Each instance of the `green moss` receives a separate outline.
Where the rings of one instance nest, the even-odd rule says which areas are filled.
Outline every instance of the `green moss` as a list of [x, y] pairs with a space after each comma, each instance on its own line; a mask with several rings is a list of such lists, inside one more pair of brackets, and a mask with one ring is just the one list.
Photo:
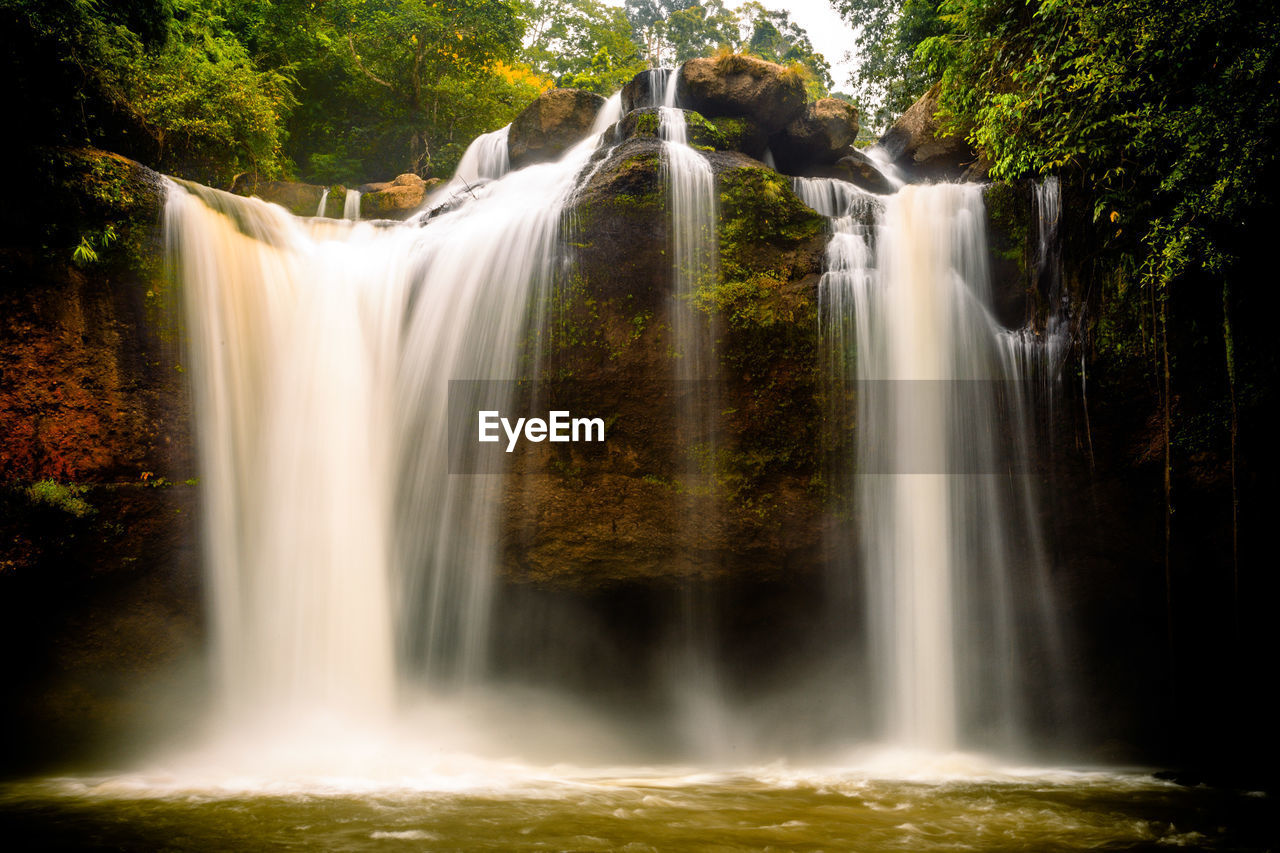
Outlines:
[[825, 219], [799, 200], [791, 188], [790, 180], [769, 169], [758, 167], [743, 167], [727, 171], [720, 179], [719, 198], [721, 213], [720, 234], [722, 255], [731, 262], [740, 263], [753, 247], [762, 245], [781, 247], [811, 239], [823, 233], [827, 227]]
[[640, 113], [635, 122], [634, 135], [657, 137], [659, 133], [660, 123], [660, 115], [656, 112]]
[[699, 289], [694, 302], [707, 313], [723, 318], [723, 336], [718, 348], [731, 387], [724, 406], [732, 410], [730, 439], [716, 447], [712, 463], [718, 489], [757, 523], [769, 523], [780, 510], [778, 477], [800, 475], [807, 483], [819, 469], [822, 419], [816, 293], [816, 255], [827, 227], [825, 220], [797, 199], [787, 179], [768, 169], [745, 167], [724, 172], [719, 181], [720, 276]]
[[765, 144], [764, 134], [753, 120], [745, 117], [714, 117], [709, 120], [716, 128], [724, 150], [740, 151], [750, 154], [758, 154]]
[[96, 510], [80, 496], [86, 491], [85, 486], [65, 485], [52, 480], [43, 480], [30, 485], [26, 490], [28, 498], [33, 505], [48, 507], [68, 514], [77, 518], [85, 518], [95, 514]]

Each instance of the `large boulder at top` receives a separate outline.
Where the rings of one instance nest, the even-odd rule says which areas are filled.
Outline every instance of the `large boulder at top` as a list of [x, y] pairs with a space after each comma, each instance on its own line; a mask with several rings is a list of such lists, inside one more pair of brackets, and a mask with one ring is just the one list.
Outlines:
[[517, 169], [530, 164], [555, 160], [566, 150], [587, 136], [605, 99], [597, 94], [578, 89], [558, 88], [547, 91], [520, 113], [512, 123], [508, 138], [508, 152], [512, 168]]
[[397, 177], [391, 182], [366, 185], [360, 200], [361, 217], [373, 219], [405, 219], [421, 207], [429, 190], [440, 182], [436, 177], [428, 181], [415, 174], [407, 173]]
[[670, 76], [675, 73], [673, 69], [661, 68], [642, 71], [625, 84], [621, 91], [621, 105], [624, 114], [636, 109], [661, 106], [663, 91]]
[[796, 174], [808, 166], [831, 164], [843, 157], [858, 134], [859, 126], [857, 111], [851, 103], [834, 98], [823, 98], [809, 105], [802, 116], [792, 121], [770, 139], [770, 147], [779, 169], [784, 172]]
[[726, 55], [718, 57], [688, 60], [680, 69], [678, 80], [678, 100], [680, 105], [709, 116], [747, 116], [753, 118], [768, 134], [778, 131], [805, 114], [806, 95], [801, 74], [774, 63], [744, 55]]
[[889, 129], [881, 138], [878, 143], [904, 175], [913, 180], [957, 180], [963, 176], [967, 168], [976, 162], [978, 156], [961, 136], [943, 132], [936, 117], [940, 84], [936, 84], [911, 106]]

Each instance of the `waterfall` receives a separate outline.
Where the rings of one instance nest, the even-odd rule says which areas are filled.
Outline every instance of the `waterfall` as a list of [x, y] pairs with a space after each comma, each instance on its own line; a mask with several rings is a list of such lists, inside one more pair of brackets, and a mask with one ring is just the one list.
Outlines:
[[676, 103], [675, 93], [678, 69], [666, 67], [648, 69], [648, 86], [649, 98], [647, 104], [639, 104], [636, 106], [661, 107], [674, 107]]
[[344, 199], [344, 203], [343, 218], [347, 220], [356, 221], [360, 220], [360, 206], [361, 192], [357, 190], [348, 190]]
[[508, 142], [509, 124], [497, 130], [478, 136], [466, 149], [456, 169], [451, 183], [465, 181], [471, 184], [502, 178], [510, 169]]
[[329, 188], [325, 187], [323, 190], [317, 208], [316, 217], [324, 217], [329, 193]]
[[[688, 144], [685, 112], [675, 107], [675, 72], [664, 75], [663, 106], [659, 107], [659, 133], [663, 148], [662, 173], [669, 199], [669, 243], [672, 260], [671, 320], [673, 347], [676, 354], [677, 429], [690, 457], [679, 477], [688, 490], [683, 501], [714, 497], [717, 422], [720, 407], [716, 384], [718, 372], [710, 318], [695, 304], [699, 287], [714, 281], [717, 272], [716, 195], [713, 169], [705, 156]], [[716, 605], [703, 580], [689, 578], [682, 587], [671, 677], [676, 705], [685, 738], [696, 751], [719, 758], [727, 751], [726, 708], [717, 667], [713, 628]], [[697, 539], [697, 531], [686, 525], [684, 539]], [[695, 525], [692, 512], [684, 514]]]
[[[277, 207], [194, 185], [171, 185], [165, 216], [169, 258], [180, 276], [188, 326], [205, 507], [203, 519], [217, 676], [230, 719], [243, 723], [328, 715], [344, 721], [386, 719], [404, 687], [419, 683], [437, 687], [478, 680], [485, 668], [496, 554], [496, 511], [502, 477], [450, 477], [448, 442], [450, 379], [515, 379], [526, 329], [537, 319], [556, 271], [561, 212], [598, 141], [596, 136], [571, 149], [559, 162], [527, 167], [477, 189], [469, 202], [424, 223], [392, 224], [295, 219]], [[346, 204], [348, 219], [358, 210], [359, 193], [350, 192]]]
[[981, 185], [906, 186], [894, 195], [879, 200], [845, 183], [823, 179], [796, 179], [796, 190], [805, 202], [834, 221], [820, 295], [823, 335], [831, 362], [853, 386], [857, 396], [855, 484], [861, 564], [867, 592], [868, 644], [879, 738], [898, 745], [940, 751], [978, 745], [1016, 748], [1021, 739], [1027, 647], [1039, 647], [1039, 633], [1054, 631], [1034, 610], [1032, 621], [1019, 609], [1024, 598], [1045, 599], [1044, 564], [1032, 494], [1025, 473], [1029, 452], [1028, 419], [1017, 366], [1006, 359], [1006, 335], [986, 309], [990, 291]]

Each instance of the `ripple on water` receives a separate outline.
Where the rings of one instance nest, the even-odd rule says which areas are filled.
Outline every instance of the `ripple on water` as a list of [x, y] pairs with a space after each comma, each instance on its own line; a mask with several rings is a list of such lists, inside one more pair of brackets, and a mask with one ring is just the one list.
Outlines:
[[619, 768], [609, 769], [535, 768], [496, 764], [488, 770], [504, 778], [485, 781], [475, 766], [468, 768], [465, 784], [443, 780], [432, 790], [421, 776], [398, 788], [394, 782], [340, 777], [296, 778], [270, 785], [248, 777], [194, 780], [158, 773], [105, 777], [65, 777], [8, 785], [0, 790], [0, 833], [43, 838], [45, 848], [206, 850], [211, 846], [251, 849], [278, 844], [312, 847], [501, 850], [691, 850], [709, 846], [727, 850], [790, 847], [889, 851], [912, 850], [1149, 850], [1157, 846], [1207, 850], [1247, 847], [1270, 804], [1266, 798], [1179, 787], [1140, 774], [988, 768], [966, 780], [952, 769], [928, 782], [920, 771], [889, 779], [864, 769], [800, 768], [778, 764], [715, 774], [686, 768]]

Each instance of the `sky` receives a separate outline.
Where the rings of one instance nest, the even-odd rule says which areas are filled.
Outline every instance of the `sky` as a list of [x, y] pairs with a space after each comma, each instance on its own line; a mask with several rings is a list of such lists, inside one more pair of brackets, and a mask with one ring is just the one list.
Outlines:
[[[853, 48], [853, 30], [839, 15], [827, 0], [762, 0], [761, 5], [771, 10], [788, 12], [792, 20], [806, 30], [815, 50], [823, 55], [831, 67], [831, 74], [837, 91], [849, 91], [848, 79], [854, 68], [854, 63], [844, 61], [844, 55]], [[731, 1], [725, 5], [735, 9], [740, 3]]]

